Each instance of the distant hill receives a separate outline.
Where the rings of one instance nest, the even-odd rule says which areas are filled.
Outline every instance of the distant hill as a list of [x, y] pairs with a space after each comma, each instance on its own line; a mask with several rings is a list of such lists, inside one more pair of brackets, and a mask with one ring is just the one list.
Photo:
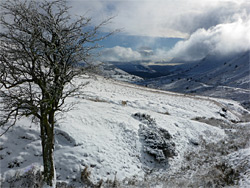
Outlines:
[[241, 104], [247, 108], [250, 108], [250, 52], [241, 53], [233, 57], [219, 58], [212, 56], [208, 56], [201, 61], [182, 65], [176, 66], [168, 71], [166, 76], [144, 80], [143, 82], [137, 83], [139, 84], [154, 88], [184, 93], [194, 93], [202, 95], [232, 99], [241, 102]]

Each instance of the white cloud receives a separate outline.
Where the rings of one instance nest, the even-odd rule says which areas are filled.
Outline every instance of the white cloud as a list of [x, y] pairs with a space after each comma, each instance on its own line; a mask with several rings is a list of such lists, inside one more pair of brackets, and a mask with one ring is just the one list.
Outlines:
[[118, 46], [110, 48], [103, 49], [102, 53], [101, 60], [112, 61], [124, 61], [147, 60], [158, 61], [165, 60], [169, 60], [170, 57], [191, 61], [195, 60], [199, 60], [209, 55], [214, 55], [222, 57], [232, 55], [249, 50], [250, 50], [250, 19], [244, 20], [240, 19], [232, 23], [219, 24], [208, 29], [201, 28], [196, 31], [186, 40], [178, 42], [169, 52], [163, 49], [158, 49], [154, 50], [154, 54], [150, 56], [144, 56], [138, 52], [134, 51], [130, 48], [126, 48]]
[[249, 16], [250, 12], [250, 1], [246, 0], [245, 1], [239, 0], [231, 0], [229, 1], [217, 1], [216, 3], [212, 3], [205, 8], [201, 6], [202, 4], [201, 2], [199, 7], [198, 5], [199, 10], [195, 11], [187, 12], [188, 11], [180, 12], [180, 13], [174, 20], [171, 24], [171, 27], [182, 32], [185, 32], [190, 34], [196, 31], [197, 29], [202, 28], [208, 29], [213, 26], [215, 26], [219, 24], [231, 23], [236, 21], [240, 19], [246, 20]]
[[172, 57], [176, 57], [187, 60], [197, 60], [203, 58], [209, 54], [214, 55], [224, 56], [228, 55], [232, 55], [236, 53], [245, 51], [250, 50], [250, 18], [246, 21], [239, 19], [238, 21], [231, 23], [219, 24], [206, 30], [207, 29], [199, 29], [191, 35], [188, 40], [178, 42], [167, 54]]
[[155, 49], [152, 53], [151, 55], [143, 55], [145, 54], [138, 52], [140, 51], [132, 50], [131, 48], [127, 48], [119, 46], [116, 46], [112, 48], [105, 48], [101, 51], [101, 55], [99, 56], [98, 60], [103, 61], [110, 61], [125, 62], [142, 60], [143, 61], [150, 61], [154, 62], [159, 61], [167, 61], [171, 60], [168, 55], [165, 49]]
[[[208, 54], [216, 53], [222, 55], [233, 54], [242, 51], [249, 50], [250, 12], [250, 0], [173, 0], [85, 0], [75, 0], [69, 2], [73, 8], [71, 13], [81, 15], [87, 12], [87, 15], [93, 18], [94, 23], [100, 23], [101, 20], [111, 16], [116, 16], [110, 25], [107, 25], [106, 30], [113, 30], [119, 28], [123, 28], [123, 33], [129, 35], [161, 37], [174, 37], [185, 38], [185, 41], [178, 42], [174, 48], [168, 52], [159, 49], [155, 51], [155, 55], [150, 57], [156, 60], [169, 58], [169, 56], [182, 58], [188, 60], [195, 60], [203, 58]], [[118, 60], [122, 61], [137, 60], [143, 58], [138, 52], [128, 48], [117, 47], [103, 50], [103, 58], [116, 61]]]
[[133, 61], [142, 59], [142, 57], [140, 53], [136, 51], [134, 51], [130, 48], [126, 48], [118, 46], [116, 46], [112, 48], [106, 48], [101, 51], [100, 61], [122, 61], [124, 62], [129, 61]]
[[69, 1], [72, 8], [72, 14], [83, 14], [87, 13], [97, 23], [106, 18], [112, 15], [116, 17], [108, 27], [111, 29], [123, 28], [125, 33], [131, 35], [165, 37], [175, 37], [186, 38], [193, 32], [200, 28], [204, 28], [206, 29], [219, 24], [232, 22], [236, 20], [237, 16], [244, 17], [244, 14], [250, 14], [250, 0], [201, 0], [165, 0], [76, 0], [72, 1]]

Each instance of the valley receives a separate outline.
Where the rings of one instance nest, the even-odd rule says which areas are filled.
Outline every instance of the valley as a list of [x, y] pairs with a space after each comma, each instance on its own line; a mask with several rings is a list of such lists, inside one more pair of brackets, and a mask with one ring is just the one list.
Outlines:
[[[245, 108], [250, 109], [250, 52], [244, 52], [231, 57], [219, 58], [212, 56], [208, 56], [200, 61], [194, 62], [188, 62], [178, 65], [157, 65], [147, 65], [147, 63], [131, 62], [123, 63], [121, 64], [113, 62], [113, 65], [131, 74], [144, 78], [145, 79], [135, 82], [131, 82], [141, 85], [152, 88], [189, 94], [194, 94], [214, 97], [225, 98], [239, 101]], [[171, 63], [180, 62], [180, 60], [172, 60], [174, 61]]]

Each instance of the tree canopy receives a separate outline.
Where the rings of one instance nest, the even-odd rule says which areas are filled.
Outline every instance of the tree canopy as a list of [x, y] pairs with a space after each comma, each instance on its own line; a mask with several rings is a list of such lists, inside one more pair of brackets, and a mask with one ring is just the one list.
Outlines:
[[80, 17], [77, 19], [72, 19], [69, 13], [69, 8], [64, 0], [44, 1], [30, 1], [12, 0], [1, 3], [1, 13], [0, 22], [2, 28], [0, 32], [0, 112], [0, 125], [8, 125], [9, 128], [14, 125], [18, 117], [26, 116], [30, 116], [35, 120], [40, 122], [44, 164], [44, 177], [45, 181], [48, 185], [52, 185], [52, 180], [54, 177], [53, 151], [54, 145], [54, 134], [55, 112], [66, 110], [65, 105], [65, 99], [70, 96], [75, 95], [86, 82], [76, 85], [73, 81], [75, 78], [83, 74], [86, 69], [80, 63], [88, 64], [93, 50], [99, 47], [97, 42], [105, 38], [114, 32], [102, 35], [100, 28], [109, 23], [111, 18], [105, 20], [96, 26], [91, 25], [91, 18], [85, 17]]

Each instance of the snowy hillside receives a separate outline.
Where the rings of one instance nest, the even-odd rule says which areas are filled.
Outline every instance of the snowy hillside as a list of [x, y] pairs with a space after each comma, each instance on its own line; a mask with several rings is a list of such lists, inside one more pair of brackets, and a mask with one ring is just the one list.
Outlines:
[[[82, 96], [69, 98], [67, 103], [75, 103], [74, 109], [66, 113], [57, 115], [57, 122], [55, 132], [56, 137], [55, 144], [55, 161], [57, 178], [57, 182], [64, 182], [75, 187], [85, 187], [89, 180], [95, 184], [103, 179], [103, 187], [109, 187], [113, 186], [120, 187], [178, 187], [189, 186], [198, 187], [235, 185], [246, 188], [250, 181], [250, 147], [249, 143], [250, 129], [249, 113], [235, 101], [174, 93], [147, 88], [103, 78], [99, 75], [76, 81], [81, 82], [89, 81], [88, 85], [84, 88]], [[28, 182], [21, 179], [27, 174], [42, 168], [41, 146], [39, 134], [39, 125], [34, 124], [28, 119], [23, 118], [19, 120], [13, 128], [0, 138], [1, 180], [3, 187], [18, 186], [28, 187]], [[87, 171], [92, 173], [86, 175]]]
[[142, 59], [142, 61], [138, 61], [120, 62], [108, 62], [106, 63], [111, 64], [116, 67], [130, 74], [138, 76], [144, 78], [150, 78], [159, 76], [160, 74], [153, 69], [149, 66], [147, 65], [151, 62], [147, 60], [143, 61]]
[[178, 92], [185, 93], [194, 93], [202, 95], [216, 97], [232, 99], [238, 101], [247, 108], [250, 108], [250, 68], [250, 52], [245, 52], [238, 55], [234, 57], [229, 57], [222, 59], [216, 59], [212, 56], [209, 56], [198, 63], [194, 63], [187, 67], [181, 65], [179, 69], [172, 72], [170, 72], [168, 76], [161, 77], [154, 79], [144, 81], [138, 84], [146, 85], [150, 87], [157, 88], [165, 90]]
[[97, 66], [95, 68], [95, 72], [99, 75], [103, 76], [107, 78], [111, 78], [115, 80], [127, 82], [136, 82], [144, 80], [138, 76], [132, 75], [120, 69], [113, 65], [114, 64], [108, 63], [96, 62]]

